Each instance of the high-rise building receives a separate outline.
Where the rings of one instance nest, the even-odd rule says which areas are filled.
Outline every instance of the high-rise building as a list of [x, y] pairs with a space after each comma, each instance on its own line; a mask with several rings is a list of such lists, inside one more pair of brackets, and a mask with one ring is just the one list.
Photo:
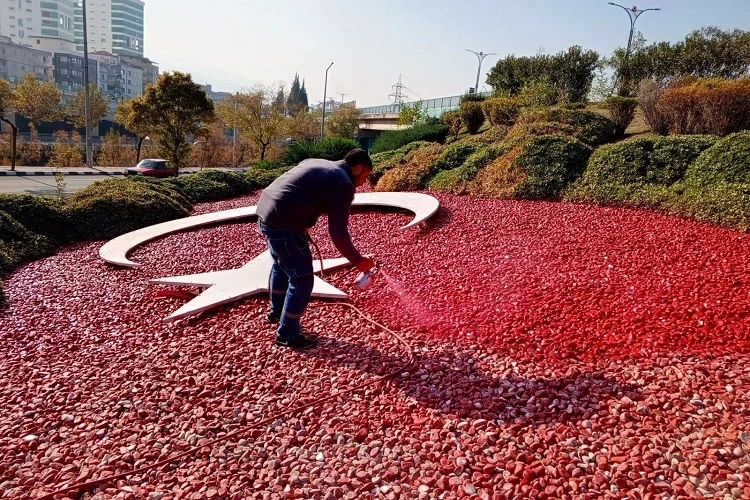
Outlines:
[[[117, 55], [125, 55], [143, 58], [144, 50], [144, 0], [96, 0], [87, 2], [86, 6], [87, 14], [87, 27], [88, 47], [89, 51], [104, 51]], [[83, 52], [83, 16], [81, 0], [75, 0], [75, 37], [79, 52]]]
[[27, 38], [33, 36], [51, 37], [69, 41], [74, 41], [74, 5], [77, 0], [0, 0], [0, 35], [7, 36], [15, 43], [28, 44]]

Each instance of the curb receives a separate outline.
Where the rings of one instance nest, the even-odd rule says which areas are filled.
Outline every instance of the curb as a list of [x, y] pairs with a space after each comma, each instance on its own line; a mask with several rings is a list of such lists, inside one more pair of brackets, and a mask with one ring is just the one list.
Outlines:
[[[0, 170], [0, 177], [11, 177], [15, 176], [22, 177], [50, 176], [54, 176], [56, 172], [52, 171], [18, 171]], [[88, 170], [86, 171], [61, 171], [61, 173], [66, 176], [70, 175], [77, 176], [111, 176], [124, 177], [124, 172], [112, 172], [95, 170], [95, 171]], [[181, 171], [180, 174], [183, 175], [195, 173], [194, 171]]]

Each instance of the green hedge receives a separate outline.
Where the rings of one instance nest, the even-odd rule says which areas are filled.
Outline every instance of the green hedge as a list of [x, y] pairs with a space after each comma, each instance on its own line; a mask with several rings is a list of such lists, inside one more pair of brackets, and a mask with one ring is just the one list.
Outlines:
[[378, 136], [373, 145], [371, 153], [375, 154], [398, 149], [410, 143], [418, 141], [444, 143], [448, 132], [447, 126], [443, 124], [433, 124], [429, 125], [418, 125], [404, 130], [388, 131], [384, 132]]
[[5, 211], [0, 211], [0, 273], [5, 274], [23, 263], [53, 254], [55, 243], [43, 235], [32, 232]]
[[395, 150], [374, 154], [371, 157], [373, 164], [373, 170], [368, 178], [369, 182], [374, 186], [386, 172], [402, 163], [407, 154], [416, 149], [432, 143], [425, 141], [413, 141]]
[[727, 136], [718, 141], [711, 147], [705, 150], [689, 168], [686, 177], [690, 182], [700, 185], [707, 185], [720, 182], [731, 183], [741, 183], [750, 184], [750, 131], [744, 131]]
[[54, 242], [59, 244], [71, 241], [72, 236], [69, 232], [69, 221], [60, 197], [52, 196], [37, 196], [26, 194], [0, 194], [0, 209], [32, 232], [44, 235]]
[[586, 111], [562, 109], [552, 109], [545, 114], [548, 121], [561, 123], [573, 127], [574, 131], [574, 136], [580, 141], [591, 146], [599, 146], [610, 142], [616, 138], [617, 132], [615, 123], [611, 120], [601, 115], [590, 111]]
[[515, 197], [522, 199], [554, 199], [559, 197], [564, 189], [583, 174], [592, 151], [589, 147], [579, 141], [559, 136], [540, 136], [532, 139], [514, 162], [525, 171], [526, 176], [517, 187], [515, 191]]
[[107, 179], [90, 185], [76, 192], [66, 199], [65, 208], [71, 221], [73, 232], [78, 240], [96, 240], [112, 238], [131, 231], [159, 223], [187, 216], [190, 212], [178, 200], [180, 192], [173, 189], [173, 196], [165, 195], [164, 186], [155, 186], [149, 183], [123, 181], [119, 179]]
[[494, 145], [481, 147], [467, 157], [461, 165], [455, 168], [438, 172], [429, 182], [428, 188], [432, 190], [444, 192], [449, 192], [457, 194], [464, 194], [466, 191], [466, 183], [474, 179], [477, 173], [495, 159], [506, 152], [511, 147], [507, 144], [500, 143]]
[[348, 152], [359, 147], [358, 143], [351, 139], [339, 138], [336, 137], [332, 138], [326, 138], [320, 141], [314, 142], [303, 141], [290, 144], [284, 151], [283, 161], [284, 165], [296, 165], [305, 159], [314, 158], [320, 158], [335, 161], [342, 160]]

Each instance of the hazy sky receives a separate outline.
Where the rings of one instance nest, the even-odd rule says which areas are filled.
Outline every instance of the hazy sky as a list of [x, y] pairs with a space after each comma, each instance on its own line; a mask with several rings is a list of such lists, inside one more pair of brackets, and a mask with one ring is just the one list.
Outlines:
[[[413, 99], [459, 95], [475, 83], [478, 61], [467, 49], [500, 54], [533, 55], [540, 50], [552, 54], [576, 44], [609, 56], [617, 46], [625, 46], [630, 25], [626, 12], [601, 0], [496, 0], [492, 1], [404, 0], [337, 1], [331, 0], [146, 0], [145, 55], [160, 64], [160, 70], [188, 70], [199, 83], [212, 83], [214, 90], [235, 91], [257, 84], [290, 84], [296, 71], [305, 79], [310, 102], [322, 101], [326, 66], [334, 62], [328, 77], [328, 96], [357, 101], [358, 106], [386, 104], [400, 74]], [[638, 8], [661, 7], [663, 11], [643, 13], [636, 27], [650, 41], [678, 41], [693, 29], [708, 25], [750, 30], [750, 0], [649, 0]], [[480, 81], [482, 85], [498, 56], [484, 58]]]

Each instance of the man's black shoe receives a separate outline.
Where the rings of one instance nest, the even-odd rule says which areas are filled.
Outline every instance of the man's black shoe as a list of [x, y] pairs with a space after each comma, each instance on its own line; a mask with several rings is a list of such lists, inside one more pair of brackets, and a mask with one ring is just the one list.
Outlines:
[[316, 341], [313, 339], [305, 336], [301, 334], [297, 334], [296, 336], [290, 339], [283, 339], [277, 336], [275, 342], [277, 346], [288, 347], [298, 349], [306, 349], [314, 347], [316, 345]]
[[270, 311], [267, 315], [267, 319], [269, 323], [274, 324], [278, 324], [280, 321], [280, 317], [271, 312]]

